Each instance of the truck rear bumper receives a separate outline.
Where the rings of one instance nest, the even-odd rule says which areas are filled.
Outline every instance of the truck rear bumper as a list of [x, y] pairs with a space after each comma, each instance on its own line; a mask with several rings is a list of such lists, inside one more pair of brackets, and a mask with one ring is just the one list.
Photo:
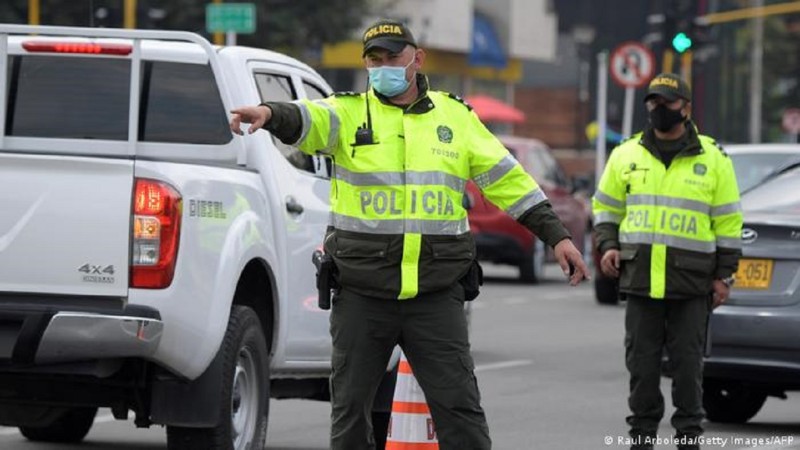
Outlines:
[[53, 316], [44, 332], [34, 361], [42, 364], [90, 359], [99, 359], [123, 357], [148, 357], [154, 353], [160, 341], [164, 324], [158, 319], [145, 317], [125, 316], [113, 316], [89, 313], [61, 312]]
[[159, 312], [149, 307], [128, 305], [112, 311], [76, 311], [54, 310], [50, 308], [0, 308], [0, 363], [14, 365], [47, 364], [115, 358], [137, 357], [148, 358], [154, 354], [161, 340], [163, 325]]

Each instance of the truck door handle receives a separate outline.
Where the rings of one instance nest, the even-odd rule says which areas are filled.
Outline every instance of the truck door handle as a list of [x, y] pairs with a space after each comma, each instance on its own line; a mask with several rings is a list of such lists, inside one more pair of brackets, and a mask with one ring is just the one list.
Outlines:
[[286, 198], [286, 209], [289, 213], [297, 215], [303, 213], [304, 209], [302, 205], [296, 201], [294, 197], [290, 196]]

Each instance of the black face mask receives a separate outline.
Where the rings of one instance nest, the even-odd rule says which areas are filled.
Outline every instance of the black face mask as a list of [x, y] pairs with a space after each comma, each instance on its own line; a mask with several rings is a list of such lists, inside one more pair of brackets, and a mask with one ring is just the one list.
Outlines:
[[685, 122], [686, 118], [682, 115], [681, 110], [672, 110], [662, 103], [649, 112], [649, 119], [654, 128], [662, 132], [667, 132], [673, 129], [679, 123]]

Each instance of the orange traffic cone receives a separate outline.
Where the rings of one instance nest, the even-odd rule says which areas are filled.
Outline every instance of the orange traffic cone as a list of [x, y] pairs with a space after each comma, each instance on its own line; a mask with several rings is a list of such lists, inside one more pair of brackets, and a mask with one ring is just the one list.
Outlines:
[[399, 363], [397, 379], [388, 430], [385, 450], [438, 450], [439, 447], [431, 414], [424, 395], [412, 372], [411, 368], [404, 354], [401, 351], [401, 358]]

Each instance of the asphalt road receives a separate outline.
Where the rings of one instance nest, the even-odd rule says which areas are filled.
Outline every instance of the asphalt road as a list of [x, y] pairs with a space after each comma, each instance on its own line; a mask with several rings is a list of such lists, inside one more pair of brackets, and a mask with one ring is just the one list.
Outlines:
[[[589, 450], [594, 449], [627, 449], [620, 443], [627, 436], [624, 418], [627, 413], [627, 376], [624, 369], [622, 340], [624, 307], [595, 305], [590, 285], [572, 288], [560, 277], [556, 267], [548, 266], [548, 279], [538, 286], [523, 285], [515, 280], [516, 270], [503, 267], [486, 267], [487, 283], [482, 294], [474, 304], [472, 343], [478, 379], [495, 449]], [[735, 426], [706, 423], [706, 449], [800, 450], [800, 393], [789, 393], [788, 401], [770, 398], [760, 413], [748, 424]], [[323, 402], [284, 400], [271, 402], [268, 449], [326, 450], [329, 422], [329, 405]], [[0, 450], [96, 449], [143, 450], [165, 449], [165, 430], [159, 427], [137, 431], [131, 422], [114, 422], [107, 410], [101, 410], [95, 425], [83, 444], [70, 446], [27, 442], [16, 430], [0, 427]], [[661, 426], [659, 437], [667, 440], [672, 434], [668, 419]], [[669, 406], [669, 380], [663, 379], [662, 389]], [[658, 445], [657, 450], [674, 449], [674, 445]], [[667, 419], [673, 408], [667, 406]]]

